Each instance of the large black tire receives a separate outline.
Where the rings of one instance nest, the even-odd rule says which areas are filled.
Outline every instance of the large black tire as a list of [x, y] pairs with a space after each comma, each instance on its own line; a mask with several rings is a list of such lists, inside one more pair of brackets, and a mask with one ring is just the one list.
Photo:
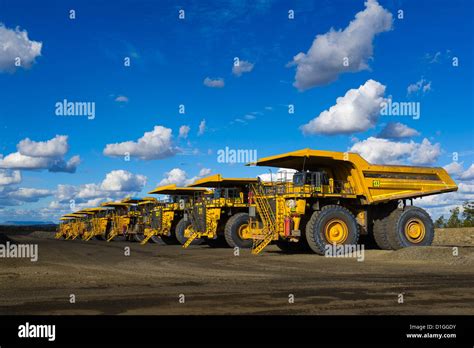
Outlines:
[[[185, 221], [183, 217], [178, 223], [176, 226], [175, 233], [176, 238], [181, 245], [184, 245], [187, 239], [184, 235], [186, 228], [191, 225], [191, 221]], [[190, 244], [193, 245], [199, 245], [203, 243], [203, 238], [198, 238], [200, 239], [196, 239]]]
[[246, 249], [253, 247], [253, 240], [249, 239], [244, 239], [240, 237], [239, 233], [239, 229], [245, 225], [248, 225], [249, 221], [249, 217], [248, 213], [238, 213], [229, 218], [225, 226], [224, 232], [225, 240], [229, 246], [233, 248], [236, 247]]
[[[387, 237], [392, 248], [396, 250], [407, 247], [414, 246], [430, 246], [434, 238], [434, 225], [428, 213], [424, 209], [413, 206], [407, 206], [403, 209], [395, 209], [390, 215], [387, 220]], [[407, 231], [411, 225], [413, 227], [419, 231], [423, 230], [424, 232], [420, 234], [419, 238], [410, 238]]]
[[145, 237], [144, 236], [143, 234], [142, 234], [137, 233], [133, 234], [132, 238], [134, 242], [138, 242], [139, 243], [143, 241]]
[[143, 241], [145, 237], [141, 232], [138, 224], [136, 224], [132, 226], [134, 227], [129, 228], [131, 229], [133, 233], [127, 234], [128, 235], [130, 236], [130, 240], [139, 243]]
[[349, 210], [342, 206], [336, 205], [329, 205], [324, 207], [319, 211], [314, 212], [306, 226], [306, 235], [309, 246], [316, 254], [324, 255], [326, 251], [326, 247], [332, 244], [327, 239], [325, 235], [325, 228], [328, 223], [335, 219], [341, 220], [347, 226], [347, 237], [338, 245], [355, 245], [358, 243], [360, 231], [356, 220], [353, 214]]
[[393, 249], [388, 238], [388, 233], [389, 227], [388, 222], [390, 214], [394, 211], [393, 207], [383, 205], [378, 207], [376, 212], [376, 216], [373, 221], [373, 236], [376, 243], [379, 248], [383, 250], [393, 250]]
[[180, 244], [175, 235], [168, 236], [164, 235], [159, 236], [161, 237], [155, 236], [154, 236], [149, 239], [155, 243], [159, 243], [159, 239], [160, 239], [167, 245], [176, 245]]

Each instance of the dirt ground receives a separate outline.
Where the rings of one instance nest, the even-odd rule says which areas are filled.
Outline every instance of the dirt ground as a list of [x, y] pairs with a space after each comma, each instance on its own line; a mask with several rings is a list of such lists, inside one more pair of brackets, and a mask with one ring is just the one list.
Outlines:
[[[437, 230], [434, 247], [410, 248], [397, 251], [365, 250], [365, 261], [359, 262], [353, 258], [331, 258], [310, 254], [284, 254], [275, 246], [271, 246], [255, 257], [247, 250], [242, 250], [239, 256], [235, 256], [232, 249], [216, 249], [204, 245], [191, 247], [185, 250], [180, 247], [155, 244], [142, 245], [123, 241], [106, 242], [94, 240], [88, 242], [56, 240], [47, 232], [0, 235], [0, 243], [38, 243], [39, 257], [37, 263], [26, 259], [0, 258], [0, 314], [470, 314], [474, 314], [474, 228], [466, 229]], [[458, 246], [458, 256], [453, 255], [453, 246]], [[126, 246], [130, 246], [130, 256], [125, 255]], [[75, 295], [75, 303], [70, 303], [71, 294]]]

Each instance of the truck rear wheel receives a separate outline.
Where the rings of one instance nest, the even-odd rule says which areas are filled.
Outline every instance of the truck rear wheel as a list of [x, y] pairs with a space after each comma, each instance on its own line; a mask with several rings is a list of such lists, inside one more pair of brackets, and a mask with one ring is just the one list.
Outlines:
[[227, 244], [231, 247], [245, 248], [247, 249], [253, 246], [253, 239], [243, 239], [242, 233], [248, 226], [249, 221], [249, 217], [248, 213], [237, 213], [228, 219], [226, 224], [224, 233]]
[[383, 250], [394, 250], [390, 243], [388, 239], [388, 229], [389, 231], [388, 219], [390, 215], [393, 211], [393, 209], [389, 210], [387, 207], [386, 209], [380, 208], [378, 212], [378, 216], [374, 219], [373, 224], [373, 236], [378, 247]]
[[414, 246], [431, 246], [434, 236], [434, 225], [428, 213], [421, 208], [413, 206], [406, 206], [403, 210], [399, 209], [394, 210], [387, 219], [387, 237], [392, 248], [396, 250], [407, 247]]
[[[185, 234], [185, 230], [192, 224], [189, 220], [187, 221], [182, 218], [178, 223], [175, 230], [175, 234], [176, 238], [181, 245], [185, 244], [187, 239], [184, 234]], [[191, 244], [192, 245], [198, 245], [202, 243], [204, 239], [200, 238], [199, 239], [195, 239]]]
[[329, 205], [324, 207], [319, 211], [314, 212], [306, 226], [306, 235], [309, 246], [316, 254], [324, 255], [328, 246], [334, 245], [357, 245], [359, 238], [359, 229], [354, 215], [347, 208], [337, 205]]

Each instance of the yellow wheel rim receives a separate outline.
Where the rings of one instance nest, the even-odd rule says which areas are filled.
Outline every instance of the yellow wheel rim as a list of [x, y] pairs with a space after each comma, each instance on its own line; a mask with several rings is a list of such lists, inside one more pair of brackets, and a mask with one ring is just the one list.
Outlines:
[[345, 242], [348, 237], [349, 233], [348, 228], [345, 222], [339, 219], [332, 219], [326, 224], [325, 229], [325, 236], [327, 241], [332, 244], [341, 244]]
[[413, 218], [408, 221], [405, 226], [405, 235], [408, 240], [413, 243], [420, 243], [424, 238], [426, 234], [425, 227], [422, 221], [416, 218]]
[[242, 239], [244, 239], [244, 233], [247, 232], [248, 228], [248, 224], [242, 224], [238, 229], [237, 234], [238, 232], [238, 236]]

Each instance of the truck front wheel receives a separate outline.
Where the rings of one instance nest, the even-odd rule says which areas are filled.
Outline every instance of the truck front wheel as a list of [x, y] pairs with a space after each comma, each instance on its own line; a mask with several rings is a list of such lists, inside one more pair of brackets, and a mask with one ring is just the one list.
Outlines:
[[328, 248], [334, 245], [357, 245], [359, 238], [359, 229], [354, 215], [347, 208], [337, 205], [324, 206], [320, 211], [315, 211], [312, 215], [306, 226], [306, 235], [309, 246], [316, 254], [325, 255]]
[[[182, 218], [178, 223], [176, 227], [175, 234], [176, 238], [179, 242], [179, 243], [183, 245], [187, 242], [187, 237], [185, 237], [185, 232], [187, 228], [192, 224], [189, 220], [187, 221]], [[203, 239], [199, 238], [201, 239], [196, 239], [192, 241], [191, 245], [197, 245], [202, 244], [203, 240]]]
[[247, 248], [251, 248], [253, 244], [253, 239], [245, 239], [243, 236], [243, 232], [248, 228], [249, 224], [249, 215], [246, 213], [238, 213], [229, 218], [226, 224], [224, 233], [227, 244], [231, 247]]

